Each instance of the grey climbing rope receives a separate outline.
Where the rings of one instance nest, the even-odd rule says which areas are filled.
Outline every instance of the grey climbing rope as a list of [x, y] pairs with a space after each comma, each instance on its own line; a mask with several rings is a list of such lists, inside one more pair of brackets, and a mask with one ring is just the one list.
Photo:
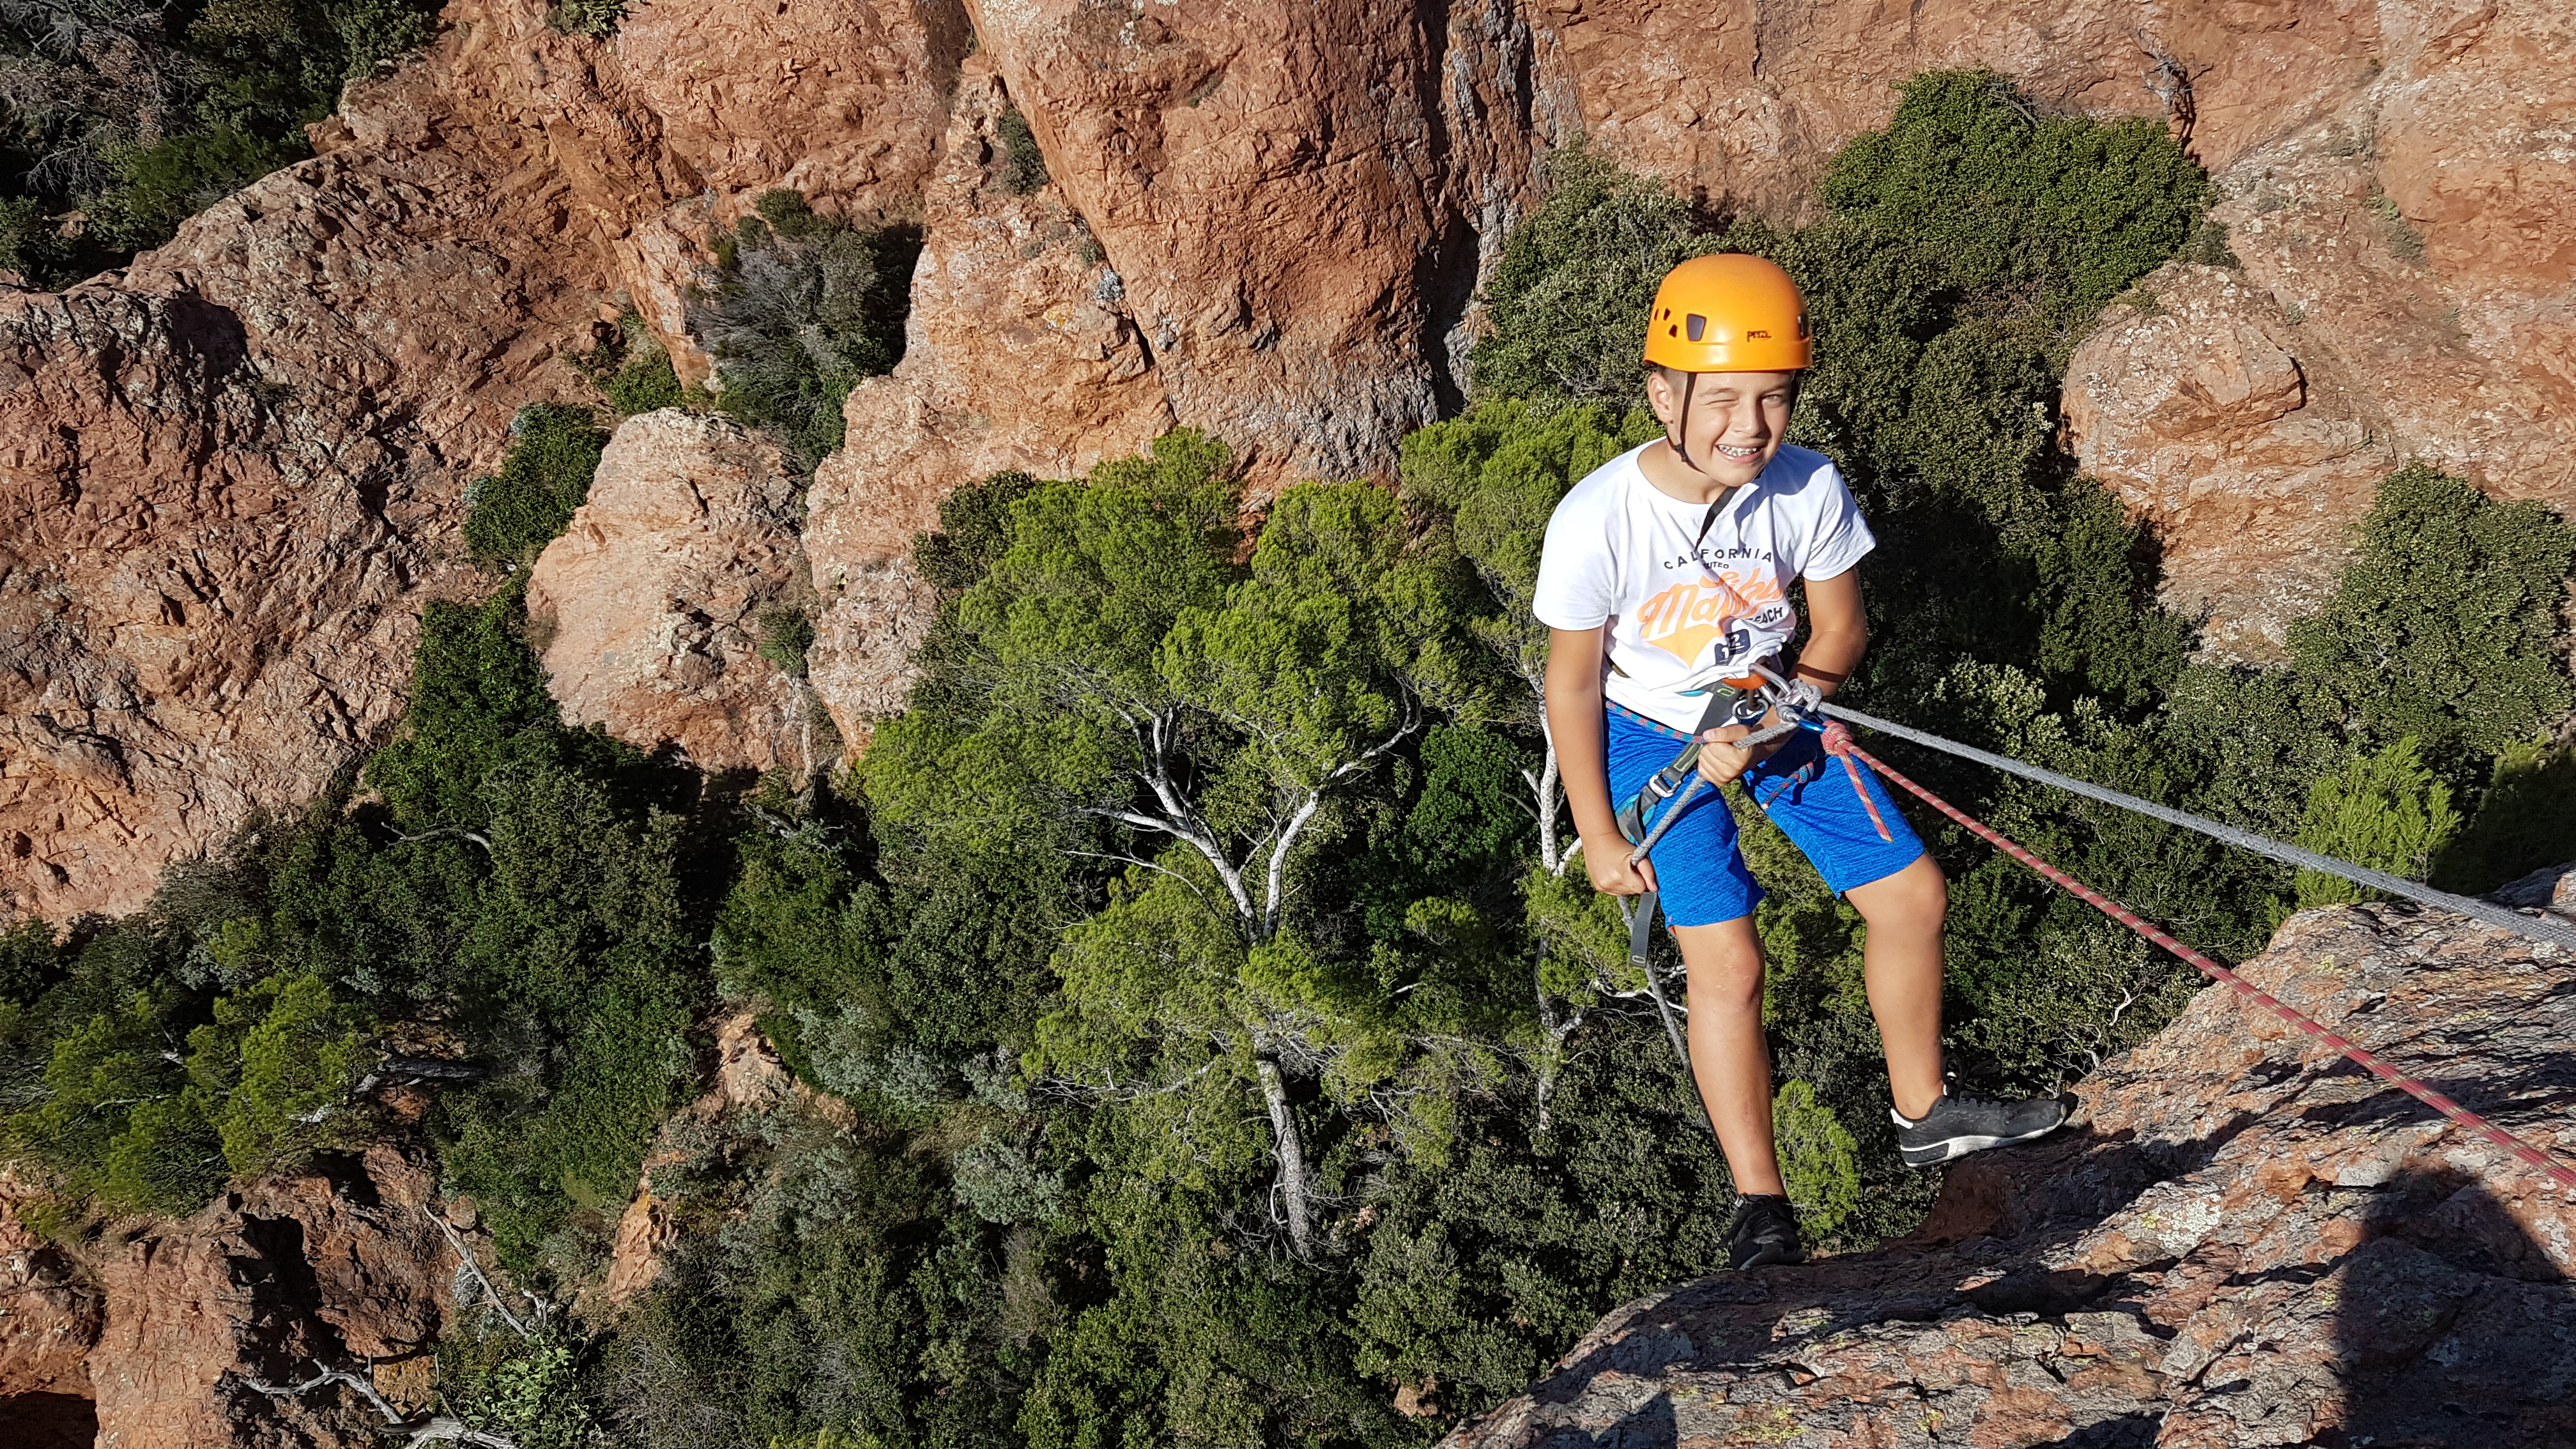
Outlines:
[[2516, 932], [2531, 939], [2576, 949], [2576, 927], [2527, 916], [2498, 905], [2442, 891], [2386, 873], [2295, 846], [2007, 757], [1971, 747], [1827, 701], [1820, 710], [1829, 716], [2178, 826], [2280, 862], [2322, 873]]

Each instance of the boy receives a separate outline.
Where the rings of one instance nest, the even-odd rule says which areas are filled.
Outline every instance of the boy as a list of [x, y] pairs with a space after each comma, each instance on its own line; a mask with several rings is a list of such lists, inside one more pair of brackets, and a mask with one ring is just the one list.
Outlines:
[[1718, 680], [1774, 655], [1796, 631], [1787, 588], [1803, 578], [1812, 629], [1794, 676], [1828, 695], [1850, 676], [1868, 640], [1854, 566], [1875, 544], [1850, 492], [1829, 460], [1783, 442], [1801, 373], [1812, 362], [1804, 304], [1787, 274], [1761, 257], [1721, 254], [1685, 262], [1663, 279], [1649, 320], [1647, 394], [1666, 436], [1613, 459], [1575, 485], [1555, 510], [1546, 537], [1533, 611], [1552, 630], [1546, 711], [1591, 883], [1616, 896], [1658, 890], [1687, 967], [1688, 1038], [1694, 1078], [1741, 1196], [1729, 1236], [1734, 1268], [1804, 1260], [1775, 1157], [1770, 1066], [1761, 1018], [1763, 961], [1751, 914], [1762, 893], [1745, 868], [1719, 788], [1697, 792], [1645, 861], [1634, 864], [1614, 811], [1694, 735], [1703, 742], [1698, 769], [1712, 786], [1741, 785], [1864, 918], [1866, 991], [1884, 1043], [1902, 1156], [1918, 1166], [2054, 1131], [2064, 1116], [2057, 1102], [1998, 1103], [1946, 1094], [1939, 1041], [1946, 881], [1873, 773], [1831, 768], [1812, 730], [1745, 748], [1748, 725], [1714, 727], [1709, 699], [1730, 694]]

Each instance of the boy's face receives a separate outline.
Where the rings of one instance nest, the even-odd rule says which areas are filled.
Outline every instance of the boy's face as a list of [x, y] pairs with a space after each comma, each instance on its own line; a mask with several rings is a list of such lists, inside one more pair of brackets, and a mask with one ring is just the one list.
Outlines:
[[1737, 486], [1751, 482], [1771, 460], [1785, 437], [1797, 375], [1792, 372], [1715, 372], [1698, 374], [1689, 387], [1688, 418], [1683, 418], [1684, 377], [1651, 368], [1647, 384], [1650, 404], [1670, 437], [1679, 435], [1694, 470], [1721, 486]]

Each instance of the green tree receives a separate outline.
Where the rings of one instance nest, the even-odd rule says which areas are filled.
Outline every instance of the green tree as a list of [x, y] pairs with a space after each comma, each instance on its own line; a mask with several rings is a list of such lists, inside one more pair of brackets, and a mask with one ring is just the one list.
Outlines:
[[1683, 259], [1719, 248], [1697, 226], [1689, 205], [1654, 182], [1625, 172], [1580, 142], [1550, 155], [1543, 170], [1549, 200], [1532, 219], [1513, 229], [1482, 295], [1491, 329], [1471, 352], [1471, 384], [1478, 398], [1568, 398], [1626, 408], [1640, 396], [1645, 376], [1640, 344], [1655, 287], [1665, 272]]
[[[1443, 553], [1416, 548], [1393, 497], [1368, 485], [1302, 485], [1277, 500], [1245, 564], [1236, 564], [1235, 493], [1223, 479], [1224, 451], [1189, 434], [1158, 441], [1153, 458], [1105, 465], [1086, 483], [1038, 484], [1013, 504], [1012, 544], [956, 603], [957, 648], [977, 660], [990, 679], [977, 711], [952, 721], [915, 713], [882, 730], [865, 766], [871, 795], [890, 822], [986, 847], [1035, 828], [1040, 818], [1087, 818], [1162, 847], [1108, 852], [1139, 875], [1131, 894], [1072, 934], [1059, 961], [1069, 1003], [1057, 1026], [1040, 1028], [1039, 1067], [1110, 1093], [1132, 1057], [1119, 1044], [1141, 1032], [1154, 1037], [1152, 1088], [1257, 1086], [1268, 1109], [1291, 1237], [1302, 1254], [1311, 1247], [1307, 1176], [1286, 1076], [1335, 1064], [1373, 1078], [1393, 1049], [1348, 1052], [1326, 1001], [1354, 1001], [1348, 972], [1284, 934], [1303, 852], [1335, 789], [1355, 781], [1419, 732], [1430, 704], [1472, 707], [1478, 689], [1455, 623], [1463, 575]], [[1199, 942], [1186, 950], [1160, 941], [1165, 933]]]
[[2494, 503], [2464, 481], [2416, 465], [2390, 476], [2360, 527], [2358, 556], [2323, 609], [2290, 629], [2292, 669], [2314, 690], [2347, 740], [2374, 752], [2412, 736], [2433, 768], [2455, 786], [2479, 782], [2485, 760], [2538, 738], [2576, 703], [2559, 650], [2571, 565], [2576, 565], [2576, 530], [2536, 502]]
[[[2341, 770], [2318, 778], [2311, 789], [2307, 818], [2297, 840], [2305, 848], [2403, 877], [2420, 879], [2461, 824], [2448, 787], [2425, 765], [2420, 742], [2410, 735], [2379, 751], [2350, 759]], [[2345, 903], [2377, 897], [2366, 888], [2321, 872], [2300, 870], [2295, 886], [2300, 907]]]
[[[1365, 485], [1306, 485], [1281, 496], [1245, 567], [1233, 564], [1233, 490], [1218, 479], [1223, 451], [1186, 433], [1158, 440], [1151, 464], [1103, 466], [1089, 483], [1042, 484], [1014, 505], [1014, 543], [957, 607], [963, 642], [991, 673], [981, 713], [958, 724], [913, 716], [888, 724], [868, 757], [869, 790], [888, 820], [933, 831], [998, 833], [1043, 814], [1089, 817], [1179, 843], [1200, 857], [1250, 945], [1279, 933], [1293, 885], [1289, 869], [1333, 786], [1360, 774], [1421, 728], [1426, 702], [1469, 702], [1476, 686], [1454, 634], [1459, 571], [1411, 548], [1393, 498]], [[1127, 855], [1126, 864], [1163, 871], [1159, 861]]]
[[194, 1210], [222, 1183], [224, 1158], [201, 1091], [191, 1092], [180, 1057], [187, 1003], [184, 993], [166, 988], [133, 991], [122, 1001], [79, 1022], [51, 1041], [42, 1099], [8, 1120], [8, 1139], [58, 1174], [69, 1196], [117, 1211], [178, 1214]]
[[1502, 718], [1541, 737], [1543, 762], [1528, 781], [1538, 822], [1540, 862], [1549, 871], [1564, 869], [1569, 851], [1560, 841], [1559, 765], [1553, 743], [1546, 735], [1544, 694], [1549, 632], [1531, 613], [1545, 530], [1556, 506], [1575, 483], [1620, 453], [1659, 434], [1660, 429], [1642, 408], [1620, 415], [1592, 406], [1550, 408], [1509, 401], [1481, 404], [1460, 418], [1432, 425], [1407, 436], [1402, 446], [1402, 497], [1442, 522], [1452, 546], [1471, 564], [1485, 591], [1468, 628], [1499, 657], [1521, 689], [1505, 693]]
[[221, 1143], [224, 1160], [236, 1177], [247, 1180], [299, 1163], [314, 1151], [363, 1144], [374, 1124], [352, 1109], [352, 1098], [366, 1070], [382, 1057], [367, 1044], [373, 1022], [344, 1002], [318, 976], [278, 974], [214, 1003], [213, 1022], [190, 1032], [187, 1070]]

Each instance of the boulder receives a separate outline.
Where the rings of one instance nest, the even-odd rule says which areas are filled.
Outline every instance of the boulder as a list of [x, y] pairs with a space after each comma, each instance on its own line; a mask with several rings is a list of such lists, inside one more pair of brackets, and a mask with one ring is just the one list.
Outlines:
[[[2074, 1124], [2049, 1140], [1969, 1158], [1951, 1171], [1919, 1236], [1882, 1250], [1705, 1279], [1618, 1309], [1523, 1395], [1449, 1435], [1447, 1449], [1623, 1443], [2193, 1445], [2560, 1444], [2576, 1432], [2576, 1290], [2576, 1194], [2220, 986], [2208, 988], [2165, 1030], [2077, 1085]], [[2563, 1047], [2576, 1028], [2565, 950], [2436, 913], [2378, 905], [2302, 912], [2242, 974], [2258, 985], [2566, 1163], [2576, 1163], [2575, 1072]]]
[[618, 737], [646, 747], [673, 745], [704, 770], [785, 769], [803, 776], [837, 758], [838, 744], [802, 676], [795, 631], [807, 626], [803, 568], [795, 532], [796, 487], [775, 447], [750, 437], [728, 420], [667, 409], [626, 419], [604, 449], [586, 501], [532, 568], [527, 597], [531, 628], [552, 693], [569, 724], [600, 723]]
[[2330, 595], [2350, 552], [2342, 535], [2370, 505], [2379, 483], [2401, 462], [2345, 368], [2286, 316], [2272, 293], [2237, 270], [2173, 263], [2139, 284], [2131, 301], [2113, 306], [2073, 357], [2064, 394], [2067, 437], [2083, 467], [2154, 524], [2164, 555], [2163, 601], [2203, 623], [2203, 644], [2225, 658], [2272, 660], [2282, 656], [2287, 621], [2314, 611]]
[[426, 1410], [432, 1351], [451, 1310], [452, 1247], [429, 1214], [435, 1184], [423, 1166], [391, 1147], [379, 1146], [339, 1168], [239, 1186], [188, 1219], [132, 1224], [72, 1251], [40, 1245], [15, 1216], [24, 1195], [0, 1186], [0, 1263], [8, 1296], [0, 1322], [0, 1422], [29, 1444], [86, 1430], [115, 1449], [194, 1449], [222, 1445], [270, 1449], [363, 1449], [381, 1438], [383, 1418], [342, 1388], [277, 1398], [252, 1387], [306, 1382], [319, 1367], [368, 1375], [380, 1395], [408, 1413]]
[[[2576, 513], [2576, 281], [2568, 216], [2576, 215], [2576, 159], [2540, 141], [2576, 104], [2576, 72], [2540, 60], [2576, 44], [2576, 18], [2549, 0], [2502, 0], [2468, 8], [2427, 3], [2383, 6], [2367, 84], [2302, 100], [2315, 118], [2248, 147], [2215, 174], [2223, 199], [2213, 212], [2241, 265], [2224, 272], [2175, 263], [2142, 282], [2135, 306], [2116, 305], [2074, 355], [2065, 387], [2070, 440], [2078, 461], [2154, 524], [2165, 549], [2165, 601], [2206, 618], [2205, 642], [2223, 658], [2269, 661], [2281, 657], [2287, 623], [2319, 602], [2349, 553], [2350, 533], [2385, 476], [2403, 461], [2422, 461], [2470, 479], [2498, 498], [2533, 498]], [[2277, 376], [2286, 357], [2304, 390], [2248, 394], [2227, 406], [2179, 406], [2205, 367], [2252, 355]]]

